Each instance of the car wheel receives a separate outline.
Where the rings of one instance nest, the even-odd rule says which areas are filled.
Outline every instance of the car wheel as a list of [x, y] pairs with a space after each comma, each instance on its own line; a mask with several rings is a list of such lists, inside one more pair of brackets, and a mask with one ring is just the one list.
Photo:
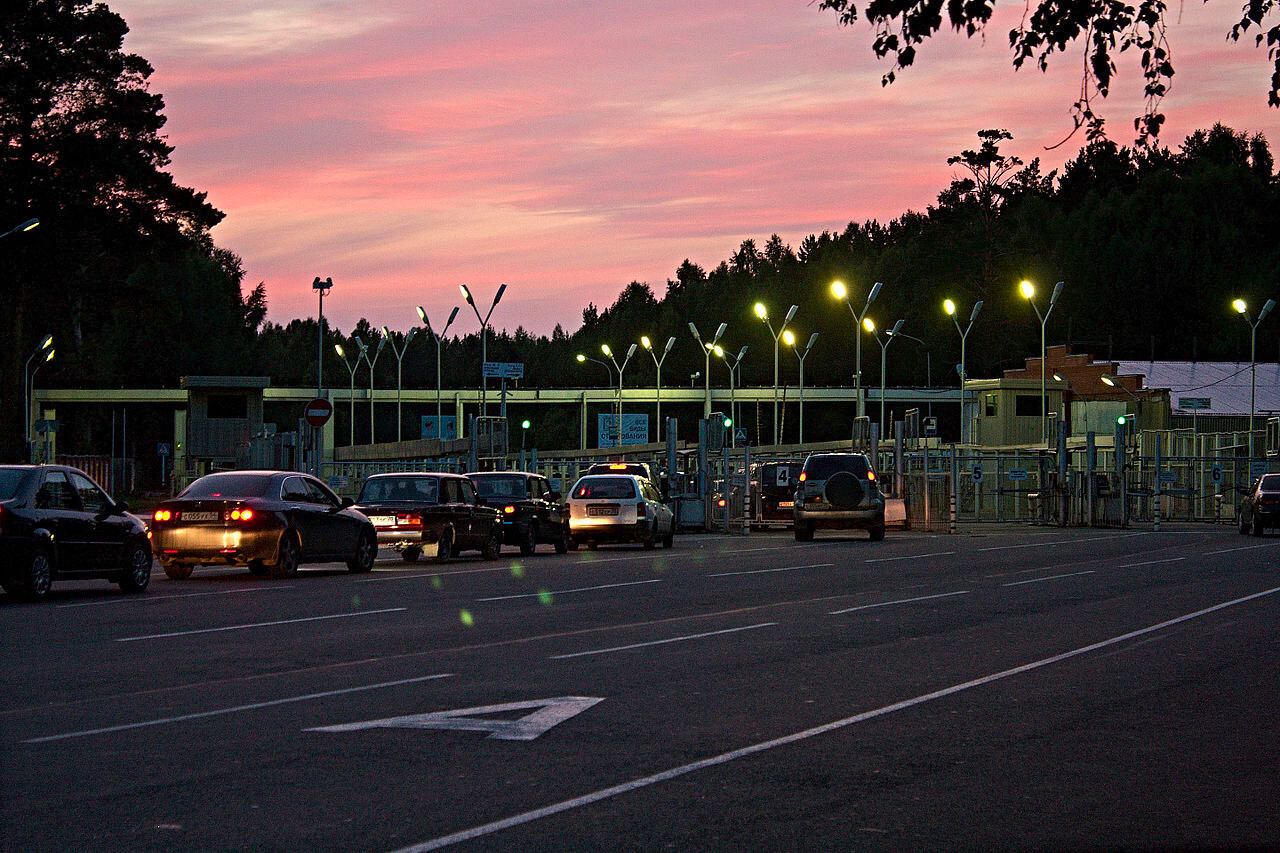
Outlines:
[[36, 546], [32, 551], [24, 569], [21, 581], [17, 586], [18, 595], [33, 602], [47, 597], [52, 585], [52, 566], [49, 550], [44, 546]]
[[520, 555], [527, 556], [531, 555], [536, 551], [537, 537], [537, 529], [536, 524], [531, 522], [526, 529], [526, 533], [519, 545]]
[[598, 547], [598, 543], [594, 540], [587, 540], [586, 544], [588, 549], [588, 550], [595, 551]]
[[870, 541], [876, 542], [883, 541], [885, 534], [885, 526], [883, 522], [875, 525], [869, 529], [869, 535]]
[[452, 558], [454, 549], [454, 533], [451, 527], [446, 526], [441, 532], [437, 545], [437, 549], [436, 562], [446, 562]]
[[579, 548], [581, 544], [578, 539], [570, 537], [569, 542], [569, 550], [576, 552]]
[[180, 563], [172, 563], [163, 567], [165, 575], [170, 579], [175, 580], [183, 580], [189, 578], [193, 572], [194, 568], [194, 564]]
[[562, 525], [560, 534], [554, 543], [554, 547], [557, 554], [565, 554], [573, 545], [569, 534], [567, 525]]
[[269, 567], [269, 574], [275, 578], [284, 578], [296, 576], [301, 558], [301, 550], [295, 535], [287, 531], [281, 538], [276, 562]]
[[136, 543], [127, 550], [125, 569], [118, 582], [121, 589], [127, 592], [143, 592], [149, 584], [152, 568], [152, 554], [149, 548]]
[[674, 527], [662, 538], [662, 548], [667, 549], [673, 547], [674, 537]]
[[1263, 536], [1264, 526], [1261, 518], [1255, 516], [1252, 525], [1252, 536], [1259, 537]]
[[260, 577], [268, 575], [268, 568], [262, 559], [254, 559], [249, 561], [248, 568], [251, 575]]
[[812, 525], [803, 524], [797, 522], [794, 527], [794, 537], [796, 542], [808, 542], [813, 540], [814, 534], [814, 529]]
[[1250, 531], [1250, 525], [1248, 520], [1242, 515], [1239, 524], [1239, 533], [1242, 535], [1247, 535]]
[[[492, 529], [491, 534], [482, 551], [482, 556], [487, 560], [494, 560], [500, 555], [502, 543], [502, 534], [501, 527], [495, 524]], [[523, 551], [523, 545], [521, 549]]]
[[656, 526], [654, 529], [646, 530], [640, 537], [640, 541], [644, 550], [655, 550], [657, 543]]
[[371, 531], [366, 529], [361, 532], [355, 552], [346, 563], [350, 573], [366, 573], [372, 570], [378, 550], [376, 535]]
[[421, 556], [422, 552], [421, 548], [416, 546], [411, 546], [406, 548], [401, 552], [401, 556], [404, 561], [410, 563], [414, 563], [418, 561]]

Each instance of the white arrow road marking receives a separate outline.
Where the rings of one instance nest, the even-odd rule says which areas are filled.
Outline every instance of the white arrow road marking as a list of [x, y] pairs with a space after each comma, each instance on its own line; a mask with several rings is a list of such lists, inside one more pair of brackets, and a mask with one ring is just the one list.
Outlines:
[[[488, 731], [491, 739], [531, 741], [558, 724], [592, 707], [604, 698], [565, 696], [404, 716], [306, 729], [305, 731], [346, 732], [378, 728], [399, 728], [462, 731]], [[487, 719], [481, 715], [498, 714], [527, 709], [538, 709], [518, 719]]]

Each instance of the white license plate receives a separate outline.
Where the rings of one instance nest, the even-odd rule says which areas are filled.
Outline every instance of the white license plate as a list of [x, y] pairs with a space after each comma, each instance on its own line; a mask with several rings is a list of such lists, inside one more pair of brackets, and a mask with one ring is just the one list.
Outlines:
[[777, 504], [779, 508], [792, 508], [794, 504], [793, 501], [781, 501]]
[[191, 511], [181, 513], [180, 520], [189, 521], [215, 521], [221, 519], [221, 513], [213, 511]]
[[587, 515], [590, 517], [600, 517], [617, 516], [620, 508], [611, 506], [587, 506]]
[[372, 524], [378, 527], [395, 526], [396, 524], [396, 518], [393, 516], [369, 516], [369, 519]]

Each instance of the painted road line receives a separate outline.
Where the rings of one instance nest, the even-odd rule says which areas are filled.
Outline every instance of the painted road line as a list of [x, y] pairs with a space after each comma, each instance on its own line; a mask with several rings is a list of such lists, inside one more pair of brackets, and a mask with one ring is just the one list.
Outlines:
[[939, 556], [955, 555], [957, 551], [946, 551], [944, 552], [936, 552], [918, 555], [907, 555], [892, 557], [878, 558], [868, 559], [863, 562], [867, 563], [873, 563], [893, 561], [920, 559]]
[[442, 836], [399, 849], [396, 853], [423, 853], [479, 838], [684, 776], [697, 771], [726, 764], [739, 759], [803, 741], [873, 719], [953, 695], [1080, 656], [1219, 611], [1280, 592], [1279, 586], [1264, 591], [1222, 603], [1095, 643], [898, 702], [774, 739], [760, 742], [582, 795], [509, 817]]
[[767, 622], [752, 625], [714, 631], [659, 640], [606, 648], [573, 653], [548, 656], [552, 660], [557, 660], [604, 654], [640, 648], [673, 643], [757, 629], [765, 627], [776, 626], [777, 622]]
[[817, 543], [791, 544], [781, 546], [772, 546], [746, 549], [726, 550], [717, 553], [732, 554], [748, 553], [779, 550], [794, 550], [802, 548], [808, 548], [817, 547], [825, 543]]
[[1044, 542], [1018, 544], [1002, 546], [995, 546], [977, 549], [977, 551], [983, 552], [1034, 547], [1047, 547], [1122, 539], [1134, 536], [1147, 535], [1147, 531], [1136, 533], [1081, 539], [1055, 540]]
[[230, 631], [266, 627], [289, 624], [373, 615], [405, 611], [406, 607], [399, 607], [311, 617], [227, 626], [129, 637], [116, 639], [116, 642], [126, 642]]
[[356, 580], [357, 583], [365, 583], [415, 579], [483, 573], [509, 572], [513, 564], [503, 566], [449, 571], [436, 571], [424, 573], [404, 574], [395, 574], [388, 572], [378, 573], [377, 577], [361, 578]]
[[219, 595], [259, 592], [270, 592], [295, 588], [291, 585], [280, 586], [258, 587], [219, 591], [172, 595], [114, 598], [109, 600], [58, 605], [57, 609], [73, 608], [123, 603], [132, 603], [145, 604], [170, 600]]
[[1203, 555], [1214, 555], [1239, 551], [1250, 550], [1260, 548], [1274, 547], [1280, 545], [1280, 541], [1262, 544], [1238, 547], [1218, 550], [1207, 552]]
[[1073, 577], [1095, 573], [1095, 570], [1084, 571], [1050, 576], [1002, 584], [1003, 587], [1010, 587], [1014, 586], [1041, 582], [1064, 578]]
[[854, 607], [830, 612], [829, 615], [838, 615], [868, 609], [949, 597], [969, 594], [969, 590], [959, 591], [890, 601], [864, 605]]
[[213, 710], [161, 718], [146, 721], [52, 735], [24, 740], [23, 743], [36, 744], [147, 727], [223, 715], [328, 697], [453, 677], [452, 672], [426, 676], [333, 690]]
[[1116, 568], [1124, 568], [1137, 567], [1185, 560], [1186, 556], [1180, 556], [1178, 557], [1174, 557], [1128, 564], [1121, 565]]
[[709, 574], [705, 577], [724, 577], [733, 576], [783, 572], [809, 568], [828, 567], [833, 567], [834, 563], [824, 563], [799, 566], [730, 572]]
[[532, 593], [475, 599], [479, 602], [487, 602], [509, 600], [524, 598], [538, 598], [548, 594], [554, 596], [636, 585], [654, 583], [661, 583], [664, 579], [645, 580], [601, 585], [563, 590], [549, 590]]

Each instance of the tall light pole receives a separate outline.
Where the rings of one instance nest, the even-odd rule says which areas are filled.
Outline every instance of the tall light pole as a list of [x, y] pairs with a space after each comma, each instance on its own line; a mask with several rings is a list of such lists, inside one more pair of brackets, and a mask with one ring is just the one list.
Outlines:
[[1041, 383], [1040, 396], [1042, 431], [1042, 443], [1048, 443], [1048, 425], [1046, 391], [1046, 323], [1064, 287], [1065, 281], [1057, 282], [1052, 292], [1047, 310], [1042, 314], [1039, 308], [1034, 301], [1035, 291], [1034, 285], [1029, 280], [1023, 280], [1020, 285], [1021, 294], [1032, 306], [1040, 322], [1041, 330]]
[[885, 411], [887, 347], [899, 333], [904, 321], [900, 319], [895, 324], [892, 329], [888, 330], [884, 339], [876, 334], [876, 326], [871, 318], [865, 317], [862, 322], [865, 330], [874, 336], [880, 346], [882, 353], [880, 375], [881, 380], [880, 387], [880, 434], [882, 441], [885, 436]]
[[398, 349], [387, 324], [383, 326], [384, 340], [390, 340], [393, 353], [397, 359], [397, 442], [402, 441], [402, 418], [401, 414], [402, 394], [402, 359], [417, 331], [416, 327], [410, 329], [408, 333], [404, 336], [402, 344]]
[[39, 226], [40, 220], [34, 217], [28, 219], [21, 223], [0, 234], [0, 239], [19, 233], [28, 232]]
[[861, 386], [861, 333], [864, 326], [864, 319], [867, 311], [883, 287], [883, 282], [875, 282], [868, 295], [865, 305], [860, 313], [855, 311], [848, 298], [848, 291], [843, 282], [837, 280], [832, 283], [831, 290], [834, 297], [845, 302], [855, 322], [856, 355], [855, 376], [857, 403], [857, 412], [859, 417], [865, 416], [865, 401]]
[[619, 366], [608, 344], [601, 344], [601, 350], [604, 355], [609, 358], [618, 372], [617, 418], [619, 441], [621, 447], [622, 414], [623, 374], [627, 365], [637, 349], [637, 344], [632, 343], [629, 348], [621, 366]]
[[26, 360], [24, 364], [23, 381], [24, 403], [24, 438], [28, 460], [31, 460], [31, 383], [30, 364], [39, 357], [41, 365], [53, 357], [52, 347], [53, 339], [52, 334], [46, 334], [40, 345]]
[[1247, 305], [1243, 299], [1235, 299], [1232, 304], [1235, 310], [1242, 315], [1251, 328], [1251, 392], [1250, 415], [1250, 456], [1252, 456], [1254, 421], [1256, 409], [1256, 331], [1257, 327], [1270, 312], [1276, 304], [1274, 299], [1268, 299], [1260, 311], [1256, 320], [1251, 319], [1247, 309]]
[[363, 347], [353, 363], [346, 358], [344, 350], [341, 344], [335, 344], [335, 349], [338, 355], [349, 369], [351, 382], [350, 384], [349, 399], [350, 408], [349, 423], [350, 427], [349, 446], [354, 446], [354, 379], [356, 370], [364, 353]]
[[653, 349], [651, 339], [647, 336], [642, 336], [641, 341], [642, 346], [649, 352], [655, 364], [656, 372], [656, 383], [655, 388], [657, 408], [656, 416], [657, 424], [657, 436], [659, 441], [664, 441], [664, 426], [661, 416], [661, 374], [662, 364], [674, 345], [676, 340], [674, 336], [669, 338], [663, 350], [661, 359]]
[[766, 325], [773, 338], [774, 346], [773, 415], [773, 444], [777, 445], [779, 441], [778, 395], [779, 391], [779, 340], [798, 310], [798, 305], [792, 305], [779, 328], [775, 332], [769, 318], [767, 307], [761, 302], [757, 302], [754, 307], [755, 313]]
[[499, 287], [485, 316], [481, 317], [477, 306], [467, 285], [460, 285], [460, 290], [466, 301], [472, 308], [481, 324], [482, 353], [481, 415], [487, 415], [487, 379], [484, 375], [483, 363], [487, 361], [487, 331], [490, 317], [503, 295], [507, 286], [504, 282]]
[[714, 347], [727, 328], [727, 323], [721, 323], [710, 343], [704, 342], [697, 328], [693, 322], [689, 322], [688, 326], [692, 334], [704, 351], [705, 355], [705, 363], [704, 372], [705, 380], [704, 419], [709, 418], [711, 411], [710, 376], [710, 358]]
[[323, 330], [324, 326], [323, 307], [323, 299], [333, 285], [332, 278], [327, 278], [322, 281], [318, 276], [313, 279], [312, 287], [318, 294], [318, 331], [317, 390], [317, 398], [323, 397]]
[[[799, 425], [798, 444], [804, 444], [803, 429], [804, 399], [803, 395], [804, 389], [804, 362], [819, 337], [819, 333], [814, 332], [810, 337], [803, 351], [794, 349], [799, 362]], [[796, 339], [789, 329], [782, 334], [783, 341], [789, 346], [795, 348]]]
[[716, 356], [721, 358], [729, 371], [730, 409], [730, 419], [733, 423], [734, 431], [730, 437], [731, 446], [736, 446], [736, 430], [738, 426], [738, 414], [736, 408], [736, 379], [735, 375], [748, 349], [747, 345], [743, 345], [736, 356], [729, 356], [721, 346], [717, 345], [713, 350]]
[[[589, 361], [601, 365], [605, 367], [609, 377], [609, 382], [612, 387], [613, 381], [613, 375], [612, 368], [608, 362], [588, 357], [580, 353], [576, 355], [576, 360], [580, 363], [584, 363]], [[614, 446], [621, 446], [620, 422], [617, 437], [617, 444]], [[584, 403], [584, 419], [586, 409]], [[583, 426], [585, 436], [585, 422]], [[585, 444], [585, 438], [583, 443]]]
[[370, 373], [369, 395], [370, 399], [370, 444], [376, 444], [376, 439], [374, 409], [374, 392], [375, 366], [378, 359], [387, 342], [387, 337], [381, 337], [371, 359], [368, 354], [368, 346], [357, 336], [353, 336], [361, 349], [361, 353], [369, 367]]
[[966, 342], [967, 336], [983, 305], [983, 300], [977, 301], [974, 305], [966, 327], [961, 328], [958, 320], [956, 303], [949, 298], [944, 300], [944, 310], [952, 319], [961, 338], [960, 383], [961, 392], [960, 407], [960, 434], [961, 444], [969, 444], [969, 423], [965, 413], [966, 391]]
[[417, 309], [420, 320], [425, 324], [427, 331], [435, 340], [437, 352], [437, 386], [436, 400], [437, 416], [436, 427], [438, 440], [444, 440], [444, 434], [442, 420], [441, 392], [442, 386], [441, 353], [442, 339], [453, 322], [460, 310], [458, 306], [454, 306], [442, 331], [438, 335], [433, 331], [424, 307], [419, 305]]

